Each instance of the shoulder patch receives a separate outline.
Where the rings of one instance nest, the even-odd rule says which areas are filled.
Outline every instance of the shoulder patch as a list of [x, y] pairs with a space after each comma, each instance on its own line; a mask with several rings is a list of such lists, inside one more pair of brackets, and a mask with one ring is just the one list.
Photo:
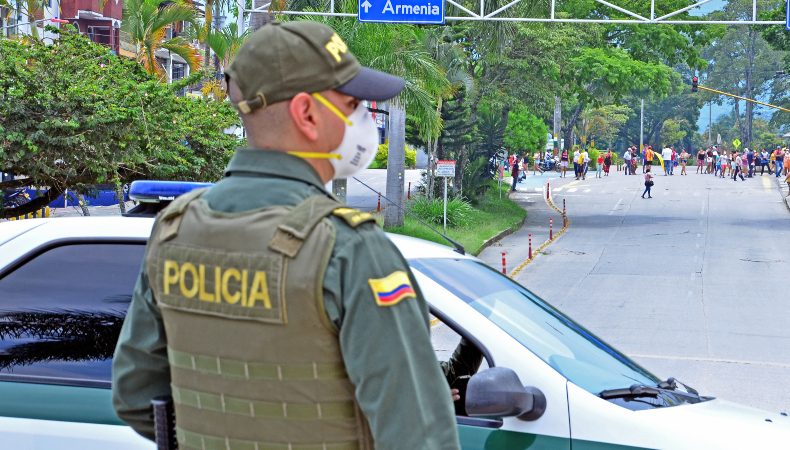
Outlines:
[[410, 282], [408, 275], [405, 271], [397, 271], [384, 278], [376, 279], [368, 279], [378, 306], [391, 306], [396, 304], [406, 298], [416, 298], [415, 292]]
[[368, 222], [375, 222], [376, 219], [370, 213], [364, 212], [354, 209], [342, 207], [334, 210], [332, 214], [341, 218], [347, 222], [350, 226], [354, 228], [363, 223]]

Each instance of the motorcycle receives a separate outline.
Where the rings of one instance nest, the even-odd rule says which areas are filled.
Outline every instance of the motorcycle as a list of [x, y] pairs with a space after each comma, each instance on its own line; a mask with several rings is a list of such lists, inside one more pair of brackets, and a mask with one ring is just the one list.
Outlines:
[[24, 188], [17, 188], [15, 189], [10, 189], [4, 190], [4, 194], [2, 200], [3, 201], [2, 206], [3, 209], [9, 209], [24, 205], [26, 203], [29, 201], [29, 195], [26, 193]]

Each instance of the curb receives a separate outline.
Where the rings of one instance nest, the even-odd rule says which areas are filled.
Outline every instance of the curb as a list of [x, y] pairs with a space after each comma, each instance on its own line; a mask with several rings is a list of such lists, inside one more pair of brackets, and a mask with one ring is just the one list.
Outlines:
[[778, 188], [780, 197], [784, 202], [789, 212], [790, 210], [790, 197], [784, 196], [782, 192], [783, 188], [782, 184], [784, 183], [781, 179], [781, 178], [772, 177], [775, 183]]
[[[532, 258], [528, 259], [510, 273], [509, 277], [512, 279], [523, 269], [536, 258], [540, 251], [559, 238], [567, 230], [570, 225], [570, 221], [566, 215], [555, 205], [553, 203], [551, 199], [544, 197], [544, 201], [555, 210], [563, 217], [565, 225], [558, 233], [554, 235], [552, 239], [549, 239], [532, 252]], [[549, 195], [550, 197], [550, 190]]]
[[517, 228], [515, 230], [511, 227], [501, 231], [491, 238], [487, 239], [482, 245], [479, 250], [478, 254], [482, 252], [485, 249], [498, 242], [505, 237], [513, 233], [522, 227], [527, 221], [526, 215], [525, 218], [514, 226]]

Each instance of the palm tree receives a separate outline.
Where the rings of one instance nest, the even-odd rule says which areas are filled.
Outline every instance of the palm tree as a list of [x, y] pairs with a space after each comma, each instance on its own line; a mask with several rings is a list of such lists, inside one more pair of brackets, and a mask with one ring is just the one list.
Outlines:
[[198, 50], [193, 47], [182, 37], [173, 37], [168, 39], [166, 35], [167, 28], [174, 23], [184, 21], [194, 25], [196, 18], [196, 8], [182, 0], [175, 1], [147, 0], [125, 0], [124, 5], [122, 31], [129, 33], [132, 44], [136, 46], [138, 60], [148, 72], [161, 78], [166, 79], [164, 67], [156, 61], [155, 52], [160, 49], [167, 50], [182, 57], [192, 70], [196, 70], [201, 60]]
[[6, 0], [0, 0], [0, 8], [7, 8], [10, 13], [16, 13], [27, 17], [30, 24], [31, 35], [38, 40], [39, 37], [38, 30], [35, 22], [35, 18], [38, 13], [42, 13], [50, 8], [49, 7], [47, 0], [17, 0], [13, 2]]

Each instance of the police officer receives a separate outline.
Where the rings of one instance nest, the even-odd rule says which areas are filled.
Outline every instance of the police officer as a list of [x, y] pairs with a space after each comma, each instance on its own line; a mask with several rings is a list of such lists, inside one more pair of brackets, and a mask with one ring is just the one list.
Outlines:
[[302, 21], [264, 26], [244, 43], [225, 73], [231, 102], [241, 115], [251, 148], [237, 150], [226, 170], [226, 177], [208, 190], [197, 190], [177, 198], [157, 218], [113, 361], [113, 403], [118, 416], [146, 438], [154, 439], [151, 399], [173, 393], [179, 447], [183, 449], [227, 450], [244, 449], [320, 450], [459, 449], [450, 390], [430, 344], [428, 307], [405, 260], [369, 215], [341, 206], [323, 187], [330, 179], [347, 177], [369, 166], [376, 153], [378, 136], [373, 119], [360, 100], [382, 101], [395, 97], [405, 85], [402, 79], [361, 66], [340, 37], [330, 27], [314, 22]]

